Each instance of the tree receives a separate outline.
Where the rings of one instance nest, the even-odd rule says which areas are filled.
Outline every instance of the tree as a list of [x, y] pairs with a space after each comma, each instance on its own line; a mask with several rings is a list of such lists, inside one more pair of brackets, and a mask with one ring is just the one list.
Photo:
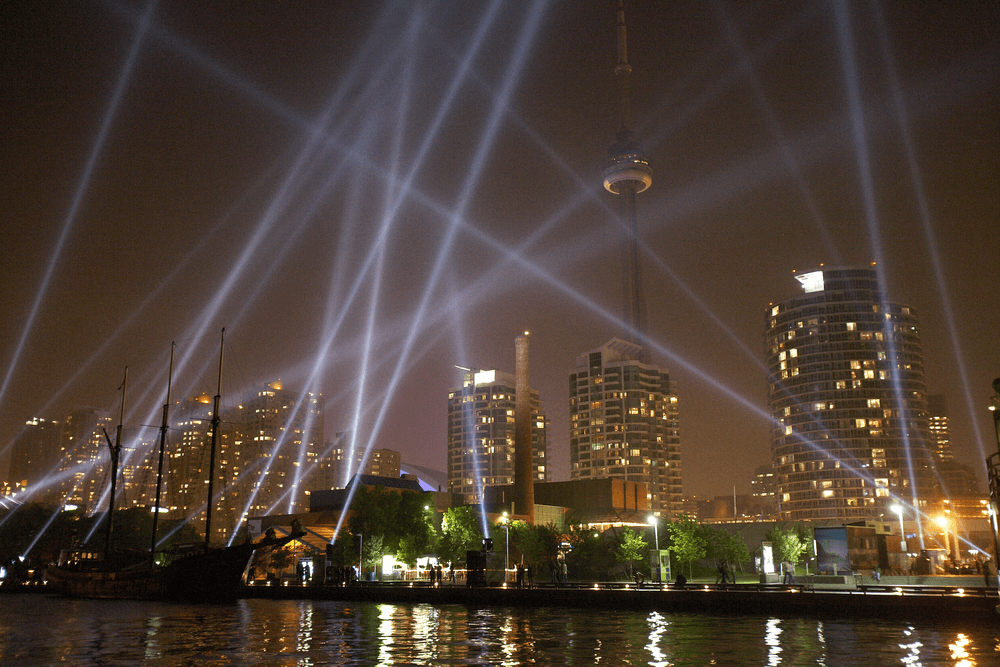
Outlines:
[[779, 526], [775, 525], [766, 535], [771, 542], [774, 549], [776, 560], [781, 562], [786, 561], [797, 564], [804, 554], [807, 554], [811, 541], [808, 530], [801, 527], [797, 529], [784, 530]]
[[353, 535], [380, 536], [382, 553], [395, 554], [399, 560], [413, 565], [418, 557], [434, 550], [437, 540], [437, 533], [433, 525], [433, 513], [428, 494], [407, 492], [398, 493], [380, 488], [359, 487], [352, 503], [352, 515], [348, 524], [349, 532]]
[[600, 534], [587, 531], [575, 531], [569, 534], [569, 540], [572, 547], [566, 558], [569, 568], [581, 579], [592, 579], [600, 581], [606, 581], [611, 579], [612, 566], [615, 562], [615, 541], [607, 534]]
[[693, 517], [683, 515], [668, 525], [668, 529], [672, 544], [668, 548], [682, 565], [687, 562], [689, 571], [689, 577], [692, 577], [692, 563], [703, 558], [707, 555], [707, 540], [702, 536], [700, 527]]
[[715, 559], [724, 561], [730, 571], [734, 571], [734, 566], [750, 560], [751, 556], [743, 539], [739, 534], [730, 532], [722, 528], [712, 530], [709, 542], [711, 557]]
[[[536, 573], [540, 571], [540, 565], [555, 557], [558, 549], [559, 536], [552, 524], [544, 525], [530, 525], [521, 521], [513, 523], [510, 529], [511, 536], [512, 558], [516, 561], [520, 555], [520, 559], [531, 565]], [[497, 528], [502, 530], [502, 524]], [[498, 531], [493, 534], [502, 534]]]
[[642, 562], [648, 553], [649, 546], [642, 535], [636, 532], [629, 527], [625, 527], [620, 536], [618, 544], [614, 551], [616, 560], [626, 564], [630, 579], [633, 575], [633, 564], [636, 562]]
[[442, 532], [439, 553], [444, 559], [453, 561], [464, 560], [467, 551], [480, 549], [482, 545], [483, 535], [479, 523], [479, 514], [477, 508], [470, 506], [448, 508], [442, 520]]
[[382, 535], [377, 534], [375, 535], [364, 535], [362, 538], [361, 552], [362, 556], [362, 565], [364, 569], [371, 568], [376, 568], [381, 564], [384, 552], [384, 539]]

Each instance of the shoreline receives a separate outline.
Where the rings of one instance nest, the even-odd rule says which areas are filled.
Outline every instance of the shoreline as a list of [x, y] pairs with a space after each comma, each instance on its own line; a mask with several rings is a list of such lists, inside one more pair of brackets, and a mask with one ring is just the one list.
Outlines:
[[998, 623], [998, 594], [996, 588], [947, 586], [863, 586], [859, 588], [810, 588], [804, 585], [746, 584], [713, 585], [696, 583], [677, 590], [674, 586], [649, 584], [637, 589], [634, 585], [582, 584], [555, 585], [545, 584], [530, 588], [494, 586], [432, 585], [427, 582], [401, 583], [366, 582], [349, 586], [246, 586], [242, 597], [249, 599], [309, 599], [354, 602], [515, 607], [558, 607], [749, 615], [769, 615], [773, 614], [832, 617], [862, 617], [908, 619], [957, 619], [994, 624]]

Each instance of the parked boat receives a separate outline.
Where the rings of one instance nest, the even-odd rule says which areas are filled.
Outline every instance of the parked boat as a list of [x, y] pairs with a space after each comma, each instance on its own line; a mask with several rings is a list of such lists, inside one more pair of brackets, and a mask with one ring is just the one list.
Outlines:
[[48, 584], [64, 595], [75, 597], [125, 599], [159, 599], [193, 601], [221, 601], [236, 599], [242, 590], [244, 573], [252, 556], [257, 550], [278, 548], [304, 534], [300, 531], [281, 538], [266, 535], [260, 540], [222, 548], [211, 548], [210, 543], [215, 451], [220, 421], [221, 382], [225, 335], [223, 328], [219, 367], [219, 389], [214, 402], [206, 516], [206, 536], [204, 544], [181, 552], [177, 550], [161, 552], [167, 563], [161, 566], [156, 563], [156, 521], [159, 511], [163, 451], [167, 432], [173, 362], [173, 346], [161, 431], [152, 542], [149, 552], [135, 551], [110, 551], [114, 512], [116, 480], [125, 408], [125, 387], [127, 380], [123, 382], [121, 416], [114, 445], [107, 436], [111, 455], [111, 497], [109, 501], [105, 552], [80, 547], [62, 551], [59, 562], [46, 568]]

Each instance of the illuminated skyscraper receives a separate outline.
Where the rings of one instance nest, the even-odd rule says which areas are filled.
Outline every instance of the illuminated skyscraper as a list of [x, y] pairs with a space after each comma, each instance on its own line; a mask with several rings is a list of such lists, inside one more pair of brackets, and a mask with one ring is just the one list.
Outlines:
[[[511, 485], [514, 481], [514, 457], [516, 382], [514, 375], [495, 370], [466, 373], [462, 387], [450, 390], [448, 397], [448, 488], [450, 492], [462, 494], [470, 504], [482, 502], [482, 489], [486, 487]], [[547, 423], [538, 393], [531, 389], [532, 463], [534, 480], [548, 481], [547, 451]]]
[[[307, 393], [299, 407], [300, 393], [284, 390], [280, 380], [252, 390], [237, 407], [223, 408], [217, 444], [212, 531], [214, 541], [228, 539], [246, 516], [262, 516], [273, 512], [288, 513], [307, 511], [309, 490], [320, 467], [316, 465], [322, 440], [323, 422], [318, 395]], [[173, 413], [174, 427], [170, 435], [167, 486], [171, 516], [189, 518], [198, 531], [203, 531], [211, 435], [212, 399], [206, 394], [181, 403]]]
[[304, 395], [284, 389], [280, 379], [251, 392], [233, 416], [234, 439], [231, 453], [225, 457], [223, 468], [227, 474], [228, 492], [234, 500], [228, 504], [242, 511], [247, 502], [249, 516], [262, 516], [273, 512], [288, 513], [308, 511], [308, 493], [320, 468], [316, 465], [322, 450], [323, 418], [318, 395], [309, 392]]
[[27, 486], [32, 486], [54, 471], [60, 460], [62, 429], [60, 422], [38, 418], [34, 418], [26, 422], [24, 427], [12, 444], [9, 474], [10, 480], [19, 483], [27, 482]]
[[82, 408], [73, 412], [63, 423], [61, 446], [61, 461], [58, 472], [61, 479], [56, 501], [85, 508], [90, 515], [107, 508], [98, 508], [97, 503], [100, 498], [109, 456], [106, 449], [105, 430], [112, 431], [112, 419], [106, 412], [92, 408]]
[[[169, 434], [165, 462], [164, 507], [168, 508], [169, 516], [178, 519], [187, 518], [197, 531], [204, 531], [204, 513], [207, 500], [207, 487], [213, 401], [209, 395], [203, 394], [179, 403], [171, 413], [172, 427]], [[214, 528], [221, 528], [226, 522], [218, 520], [214, 522]], [[219, 426], [222, 433], [226, 433], [228, 424], [224, 423]], [[217, 476], [215, 489], [221, 489]]]
[[924, 369], [916, 314], [911, 308], [888, 301], [880, 289], [875, 271], [868, 268], [842, 268], [814, 271], [796, 276], [805, 293], [769, 307], [766, 314], [766, 356], [769, 373], [769, 402], [772, 415], [772, 454], [780, 515], [785, 520], [821, 519], [856, 520], [890, 515], [885, 509], [895, 498], [922, 506], [936, 494], [932, 443], [928, 423]]
[[394, 478], [401, 476], [401, 453], [395, 450], [383, 448], [371, 450], [366, 461], [362, 460], [365, 454], [363, 444], [356, 443], [353, 460], [350, 456], [350, 432], [338, 432], [334, 441], [326, 446], [326, 452], [321, 463], [322, 473], [316, 476], [313, 488], [326, 490], [346, 487], [350, 479], [356, 474]]
[[927, 395], [929, 428], [933, 440], [935, 453], [940, 461], [950, 461], [954, 459], [949, 434], [949, 421], [946, 400], [943, 394]]
[[647, 484], [650, 510], [673, 515], [680, 512], [682, 499], [682, 476], [676, 388], [667, 371], [640, 361], [641, 347], [616, 338], [596, 350], [579, 356], [569, 382], [571, 479], [617, 478]]

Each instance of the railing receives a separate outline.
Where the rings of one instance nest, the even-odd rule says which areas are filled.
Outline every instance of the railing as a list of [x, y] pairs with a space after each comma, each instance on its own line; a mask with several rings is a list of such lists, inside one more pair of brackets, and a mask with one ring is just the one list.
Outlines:
[[[592, 582], [578, 581], [558, 584], [539, 582], [530, 587], [525, 586], [522, 590], [563, 591], [634, 591], [638, 593], [662, 592], [695, 593], [721, 592], [736, 593], [748, 592], [782, 594], [782, 593], [860, 595], [908, 595], [970, 597], [986, 597], [997, 594], [995, 589], [984, 587], [929, 585], [861, 584], [856, 587], [844, 588], [831, 588], [817, 587], [806, 581], [795, 584], [765, 583], [714, 584], [690, 582], [682, 589], [676, 588], [673, 583], [647, 582], [638, 587], [635, 583], [615, 582]], [[346, 585], [350, 587], [391, 588], [468, 588], [464, 582], [436, 584], [426, 580], [416, 581], [397, 581], [356, 581]], [[324, 585], [297, 582], [283, 582], [282, 586], [301, 587], [337, 587], [343, 584]], [[516, 585], [493, 582], [486, 588], [516, 590]], [[267, 586], [265, 581], [257, 581], [256, 586]]]

